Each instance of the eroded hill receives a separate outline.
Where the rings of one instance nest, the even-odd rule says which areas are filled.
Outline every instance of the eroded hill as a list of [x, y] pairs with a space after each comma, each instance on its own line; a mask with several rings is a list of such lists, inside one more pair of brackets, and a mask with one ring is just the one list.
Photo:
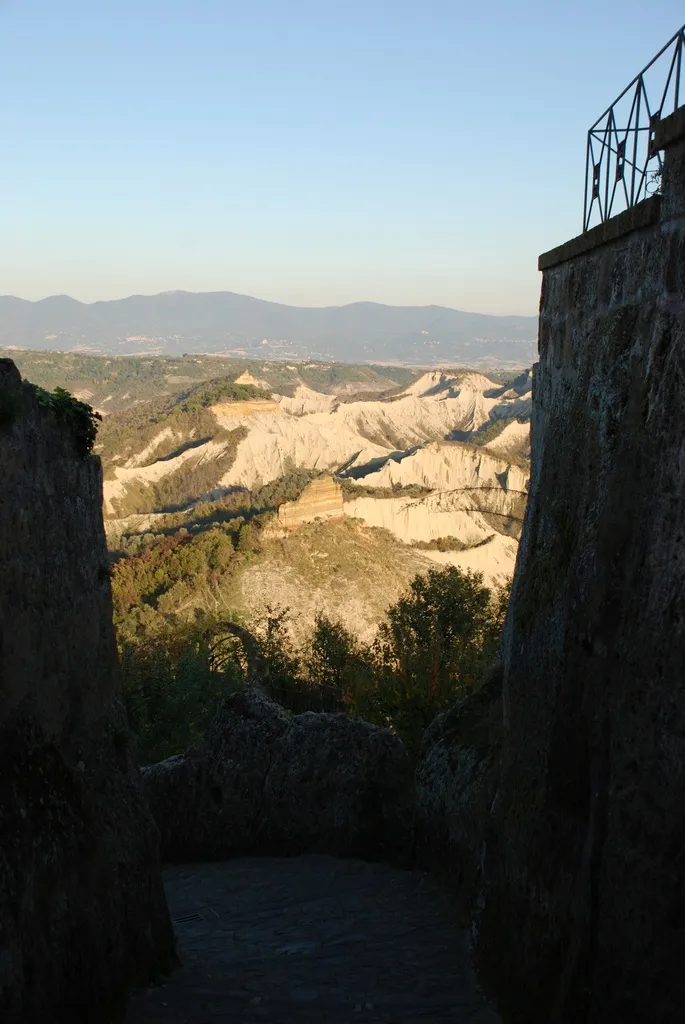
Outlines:
[[92, 405], [105, 417], [152, 400], [181, 395], [206, 380], [229, 376], [233, 381], [246, 376], [253, 381], [260, 380], [266, 388], [288, 394], [301, 384], [326, 393], [347, 395], [362, 392], [372, 396], [409, 383], [419, 375], [419, 371], [400, 366], [382, 366], [310, 361], [266, 361], [262, 358], [235, 358], [197, 354], [173, 358], [148, 353], [141, 355], [105, 356], [82, 351], [32, 351], [28, 349], [0, 348], [0, 356], [11, 357], [24, 377], [49, 390], [60, 386]]
[[[295, 631], [305, 632], [322, 609], [367, 640], [388, 608], [415, 575], [438, 563], [482, 572], [488, 584], [504, 584], [513, 572], [528, 483], [526, 452], [530, 398], [529, 373], [504, 386], [477, 373], [430, 372], [383, 397], [348, 400], [299, 385], [288, 395], [264, 390], [265, 378], [250, 378], [255, 383], [202, 384], [188, 397], [126, 432], [126, 448], [116, 452], [117, 417], [105, 422], [100, 439], [105, 467], [104, 495], [110, 546], [121, 555], [159, 559], [158, 545], [224, 531], [223, 553], [190, 584], [184, 572], [169, 577], [169, 584], [140, 599], [158, 614], [192, 616], [196, 608], [253, 622], [273, 607], [290, 607]], [[323, 473], [342, 484], [341, 508], [331, 520], [299, 523], [296, 509], [286, 530], [276, 514], [283, 503], [296, 501], [307, 483]]]

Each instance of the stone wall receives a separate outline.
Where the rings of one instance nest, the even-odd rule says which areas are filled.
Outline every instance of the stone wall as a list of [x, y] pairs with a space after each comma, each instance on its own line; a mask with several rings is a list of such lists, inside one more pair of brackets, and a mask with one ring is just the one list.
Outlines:
[[[438, 725], [425, 745], [419, 770], [419, 800], [424, 823], [440, 824], [458, 878], [466, 879], [476, 950], [486, 978], [498, 994], [505, 1020], [530, 1024], [669, 1024], [682, 1018], [685, 997], [685, 501], [685, 132], [663, 122], [660, 143], [667, 140], [663, 194], [601, 229], [541, 258], [540, 360], [534, 374], [531, 487], [503, 645], [503, 688], [478, 716], [485, 723], [501, 701], [498, 778], [492, 779], [490, 756], [473, 743], [473, 722], [453, 726], [451, 763], [440, 752], [447, 729]], [[457, 773], [465, 762], [471, 774]]]
[[160, 830], [163, 858], [170, 862], [212, 860], [246, 855], [287, 856], [312, 853], [386, 860], [404, 864], [410, 860], [413, 822], [412, 765], [401, 739], [389, 731], [343, 713], [308, 712], [292, 715], [256, 687], [231, 694], [219, 707], [206, 735], [186, 752], [142, 769], [144, 788]]
[[129, 986], [141, 984], [174, 960], [173, 938], [159, 873], [158, 834], [141, 795], [138, 773], [129, 756], [129, 732], [117, 685], [117, 666], [101, 505], [101, 468], [97, 457], [78, 455], [70, 427], [51, 411], [38, 405], [32, 387], [22, 382], [12, 361], [0, 359], [0, 659], [0, 1018], [4, 1024], [49, 1024], [57, 1020], [106, 1022], [122, 1003]]
[[[685, 596], [685, 138], [667, 150], [664, 192], [653, 223], [544, 270], [540, 318], [540, 362], [534, 380], [532, 483], [505, 640], [504, 725], [507, 739], [497, 817], [504, 871], [491, 880], [482, 927], [482, 949], [504, 950], [512, 968], [511, 985], [520, 1000], [541, 980], [532, 1021], [671, 1022], [682, 1016], [685, 995]], [[509, 938], [502, 943], [501, 925], [509, 923]]]
[[342, 489], [339, 483], [328, 475], [322, 475], [307, 485], [297, 501], [285, 503], [278, 508], [278, 520], [280, 525], [287, 528], [293, 528], [303, 523], [311, 522], [319, 518], [324, 519], [338, 517], [344, 515]]

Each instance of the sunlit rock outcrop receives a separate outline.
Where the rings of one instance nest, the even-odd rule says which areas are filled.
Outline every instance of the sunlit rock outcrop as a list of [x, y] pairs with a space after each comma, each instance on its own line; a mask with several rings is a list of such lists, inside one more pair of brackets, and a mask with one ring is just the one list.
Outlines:
[[278, 510], [278, 523], [285, 528], [293, 528], [303, 523], [311, 522], [317, 519], [326, 519], [339, 517], [344, 514], [342, 489], [339, 483], [328, 475], [321, 475], [306, 486], [299, 498], [295, 501], [282, 504]]

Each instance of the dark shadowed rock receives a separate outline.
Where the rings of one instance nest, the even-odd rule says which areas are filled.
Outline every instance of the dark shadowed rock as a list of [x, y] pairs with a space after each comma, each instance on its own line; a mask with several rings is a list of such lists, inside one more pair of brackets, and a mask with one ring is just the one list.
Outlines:
[[275, 844], [286, 853], [310, 851], [396, 860], [404, 856], [412, 824], [410, 763], [402, 743], [393, 733], [342, 713], [330, 714], [308, 712], [296, 716], [276, 746], [264, 790], [263, 821]]
[[98, 458], [79, 454], [70, 426], [54, 412], [37, 404], [32, 387], [22, 383], [12, 362], [0, 359], [0, 566], [0, 1020], [5, 1024], [51, 1024], [55, 1022], [106, 1022], [123, 1003], [130, 986], [141, 984], [174, 962], [174, 943], [159, 872], [157, 831], [142, 797], [139, 774], [130, 757], [128, 726], [118, 691], [110, 593], [101, 507], [101, 472]]
[[497, 794], [502, 727], [502, 674], [499, 666], [482, 689], [434, 719], [424, 736], [416, 768], [416, 810], [417, 852], [422, 863], [432, 868], [452, 886], [463, 908], [471, 895], [478, 890], [485, 858], [492, 856], [495, 839], [492, 824], [492, 810]]
[[257, 689], [236, 692], [222, 703], [204, 738], [182, 755], [175, 756], [141, 770], [145, 788], [153, 814], [160, 828], [162, 857], [167, 861], [208, 858], [213, 859], [259, 851], [262, 838], [260, 826], [265, 782], [278, 740], [290, 727], [292, 719], [285, 710]]
[[418, 776], [421, 813], [442, 824], [451, 861], [467, 892], [478, 960], [499, 997], [504, 1018], [515, 1024], [669, 1024], [685, 1019], [685, 281], [685, 118], [683, 110], [660, 123], [655, 134], [670, 137], [664, 164], [663, 193], [540, 259], [544, 270], [540, 319], [540, 361], [534, 372], [531, 489], [503, 641], [502, 733], [495, 795], [490, 807], [489, 752], [472, 757], [466, 704], [455, 715], [453, 772], [445, 745], [449, 716], [435, 730]]
[[223, 702], [205, 738], [184, 754], [142, 769], [145, 790], [161, 833], [162, 855], [165, 860], [213, 859], [242, 854], [292, 855], [307, 852], [400, 859], [407, 856], [412, 829], [411, 770], [409, 758], [398, 736], [347, 715], [307, 713], [293, 716], [256, 688], [236, 693]]

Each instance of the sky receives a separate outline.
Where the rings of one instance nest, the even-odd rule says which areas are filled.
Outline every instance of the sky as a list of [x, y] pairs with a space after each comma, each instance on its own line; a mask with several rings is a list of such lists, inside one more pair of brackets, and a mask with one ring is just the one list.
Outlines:
[[176, 290], [228, 290], [295, 305], [334, 305], [363, 300], [406, 305], [438, 304], [478, 312], [536, 314], [540, 283], [536, 256], [582, 231], [586, 130], [685, 20], [682, 3], [669, 0], [576, 0], [572, 3], [527, 0], [186, 0], [0, 0], [0, 293], [32, 299], [63, 293], [84, 301]]

